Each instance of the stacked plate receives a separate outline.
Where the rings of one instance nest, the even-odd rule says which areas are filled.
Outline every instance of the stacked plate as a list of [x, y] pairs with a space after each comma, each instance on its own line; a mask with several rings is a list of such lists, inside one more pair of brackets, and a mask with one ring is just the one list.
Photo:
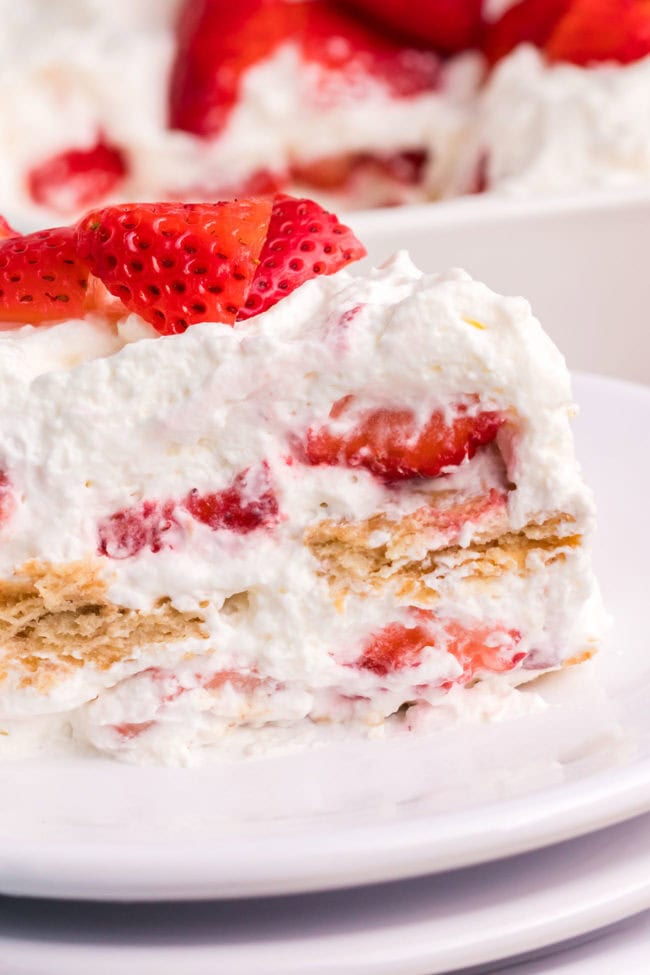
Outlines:
[[[594, 663], [542, 681], [538, 689], [550, 706], [539, 713], [486, 726], [450, 729], [406, 739], [347, 742], [334, 739], [312, 750], [190, 770], [136, 768], [87, 758], [31, 759], [11, 765], [0, 805], [0, 892], [10, 896], [0, 899], [0, 975], [115, 975], [226, 973], [230, 975], [375, 975], [427, 975], [497, 962], [593, 932], [650, 907], [650, 723], [650, 650], [647, 632], [650, 455], [644, 449], [650, 424], [650, 388], [619, 379], [578, 374], [574, 389], [582, 410], [576, 425], [578, 450], [601, 511], [596, 566], [613, 621], [605, 650]], [[359, 216], [355, 224], [379, 260], [396, 241], [413, 250], [419, 263], [430, 269], [462, 263], [499, 290], [530, 294], [548, 331], [568, 353], [572, 365], [650, 379], [650, 343], [643, 328], [650, 297], [641, 269], [643, 214], [650, 220], [650, 200], [627, 198], [510, 213], [507, 206], [428, 208]], [[53, 900], [22, 901], [16, 894]]]

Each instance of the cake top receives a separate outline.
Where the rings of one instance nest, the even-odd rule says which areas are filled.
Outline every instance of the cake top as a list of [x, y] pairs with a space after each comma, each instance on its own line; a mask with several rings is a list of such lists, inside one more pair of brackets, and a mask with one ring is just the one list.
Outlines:
[[184, 332], [190, 325], [204, 321], [232, 323], [262, 312], [311, 277], [330, 274], [365, 255], [365, 249], [350, 230], [313, 201], [277, 194], [273, 200], [252, 198], [211, 204], [191, 203], [126, 204], [93, 211], [73, 225], [20, 236], [4, 220], [0, 228], [0, 322], [38, 324], [99, 313], [119, 318], [129, 311], [137, 313], [163, 335]]

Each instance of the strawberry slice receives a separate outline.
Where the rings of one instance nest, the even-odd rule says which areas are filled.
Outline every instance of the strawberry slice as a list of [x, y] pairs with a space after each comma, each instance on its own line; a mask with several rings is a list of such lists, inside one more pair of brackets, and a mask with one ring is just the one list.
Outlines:
[[518, 45], [524, 43], [531, 43], [541, 48], [546, 44], [557, 24], [575, 0], [520, 0], [515, 5], [508, 8], [503, 15], [485, 28], [483, 47], [490, 61], [494, 63], [505, 56]]
[[100, 139], [91, 149], [71, 149], [52, 156], [35, 166], [27, 176], [28, 189], [34, 202], [63, 214], [71, 214], [95, 204], [114, 190], [125, 177], [127, 170], [125, 158], [121, 151]]
[[412, 3], [405, 3], [401, 0], [345, 0], [349, 5], [362, 11], [387, 27], [410, 37], [419, 42], [424, 42], [445, 53], [454, 53], [476, 45], [479, 39], [482, 17], [483, 0], [418, 0]]
[[313, 201], [279, 195], [275, 198], [267, 236], [260, 255], [259, 264], [244, 306], [237, 317], [241, 320], [247, 319], [267, 309], [312, 277], [331, 274], [366, 255], [366, 250], [349, 228], [339, 223], [338, 218]]
[[0, 215], [0, 240], [8, 239], [8, 238], [20, 236], [19, 232], [13, 229], [2, 215]]
[[127, 204], [95, 211], [84, 217], [77, 227], [78, 252], [111, 293], [120, 299], [128, 310], [137, 313], [163, 334], [180, 333], [196, 322], [234, 322], [250, 288], [269, 223], [271, 212], [271, 201], [250, 199], [213, 204], [160, 203], [156, 204]]
[[573, 0], [565, 15], [558, 23], [545, 46], [545, 52], [550, 61], [568, 61], [579, 66], [612, 61], [626, 65], [650, 54], [650, 0]]
[[89, 273], [87, 264], [77, 256], [75, 228], [64, 227], [41, 231], [24, 236], [8, 237], [0, 242], [0, 321], [37, 324], [48, 321], [82, 317], [88, 309], [94, 289], [89, 289]]
[[213, 530], [228, 530], [241, 534], [246, 534], [259, 528], [270, 527], [277, 522], [279, 511], [277, 499], [270, 483], [268, 466], [264, 463], [259, 471], [246, 470], [237, 475], [230, 487], [218, 492], [200, 494], [196, 489], [191, 491], [182, 503], [194, 519], [206, 525]]
[[175, 505], [173, 501], [161, 502], [153, 500], [145, 500], [142, 504], [116, 512], [99, 523], [98, 530], [98, 554], [114, 559], [120, 560], [132, 557], [147, 548], [154, 553], [173, 546], [173, 529], [179, 528], [174, 512]]
[[332, 104], [358, 95], [360, 87], [380, 84], [396, 97], [406, 97], [436, 87], [439, 79], [440, 62], [434, 53], [406, 48], [380, 29], [374, 30], [356, 16], [330, 0], [242, 0], [227, 5], [220, 0], [186, 0], [178, 22], [176, 55], [171, 77], [169, 104], [169, 125], [205, 137], [217, 135], [223, 128], [238, 98], [243, 75], [253, 65], [270, 57], [282, 44], [290, 42], [296, 45], [306, 67], [305, 88], [317, 77], [317, 100]]
[[420, 477], [437, 477], [444, 468], [455, 466], [474, 456], [478, 448], [494, 440], [504, 419], [497, 411], [470, 412], [466, 404], [457, 404], [452, 422], [442, 410], [434, 411], [423, 427], [418, 428], [415, 416], [410, 409], [376, 409], [363, 412], [351, 421], [347, 429], [339, 430], [348, 418], [355, 400], [350, 395], [335, 403], [329, 417], [337, 424], [310, 429], [306, 436], [305, 457], [310, 465], [340, 465], [350, 467], [364, 467], [372, 473], [389, 481]]
[[[425, 647], [435, 647], [441, 645], [454, 656], [462, 668], [462, 673], [453, 683], [465, 684], [472, 680], [479, 671], [498, 673], [509, 671], [523, 661], [525, 654], [515, 650], [522, 636], [516, 629], [506, 630], [491, 625], [467, 628], [455, 620], [436, 620], [432, 613], [421, 610], [413, 609], [414, 625], [410, 626], [395, 622], [389, 624], [367, 640], [356, 664], [360, 669], [368, 670], [382, 677], [404, 669], [419, 667]], [[445, 681], [444, 687], [450, 687], [449, 683]]]

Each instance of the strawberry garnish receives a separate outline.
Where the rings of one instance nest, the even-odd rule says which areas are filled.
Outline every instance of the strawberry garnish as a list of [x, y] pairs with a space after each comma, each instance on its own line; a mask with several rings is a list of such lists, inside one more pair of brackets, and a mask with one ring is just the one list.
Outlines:
[[650, 54], [650, 0], [573, 0], [563, 18], [559, 21], [545, 46], [546, 56], [553, 61], [567, 61], [580, 66], [611, 61], [626, 65]]
[[206, 525], [213, 530], [228, 530], [241, 534], [246, 534], [259, 528], [269, 527], [277, 522], [279, 511], [277, 499], [270, 484], [268, 467], [265, 463], [260, 470], [254, 471], [247, 470], [239, 473], [230, 487], [221, 491], [202, 494], [193, 489], [184, 500], [184, 506], [194, 519]]
[[259, 264], [243, 309], [239, 313], [239, 319], [245, 319], [264, 311], [312, 277], [334, 273], [348, 264], [365, 256], [366, 250], [349, 228], [339, 223], [338, 218], [311, 200], [279, 195], [275, 199], [267, 236], [260, 255]]
[[127, 171], [125, 158], [120, 150], [100, 139], [91, 149], [71, 149], [57, 154], [41, 162], [30, 171], [27, 178], [29, 191], [34, 202], [63, 214], [73, 213], [97, 203], [115, 189], [125, 176]]
[[492, 626], [478, 626], [469, 628], [454, 620], [435, 619], [431, 613], [413, 609], [413, 626], [392, 622], [367, 640], [356, 664], [360, 669], [369, 670], [381, 677], [408, 668], [417, 668], [420, 664], [425, 647], [442, 648], [454, 656], [462, 668], [462, 673], [453, 683], [466, 684], [480, 671], [499, 673], [512, 669], [524, 660], [525, 653], [515, 651], [522, 635], [516, 630], [507, 630]]
[[453, 467], [474, 456], [478, 448], [494, 440], [504, 419], [497, 411], [470, 411], [465, 403], [456, 406], [452, 417], [440, 410], [433, 412], [424, 426], [418, 427], [414, 413], [408, 409], [377, 409], [364, 411], [355, 417], [350, 415], [355, 398], [348, 396], [337, 402], [330, 412], [330, 419], [336, 423], [310, 429], [307, 434], [304, 454], [307, 462], [313, 465], [340, 465], [350, 467], [362, 467], [389, 481], [418, 477], [437, 477], [445, 468]]
[[439, 60], [433, 53], [409, 49], [378, 28], [374, 30], [352, 13], [331, 0], [242, 0], [228, 4], [218, 0], [186, 0], [181, 12], [177, 33], [177, 52], [171, 78], [170, 97], [170, 125], [204, 137], [219, 134], [238, 98], [243, 75], [253, 65], [270, 57], [282, 44], [290, 42], [296, 46], [306, 67], [305, 88], [317, 82], [307, 95], [321, 103], [332, 104], [359, 94], [360, 87], [380, 84], [396, 97], [405, 97], [436, 87], [439, 75]]
[[0, 321], [38, 323], [82, 316], [93, 310], [112, 317], [134, 311], [165, 335], [180, 332], [198, 322], [234, 323], [237, 317], [247, 318], [271, 306], [309, 278], [334, 272], [365, 254], [365, 250], [349, 229], [312, 201], [278, 196], [273, 206], [269, 200], [247, 199], [211, 204], [128, 204], [92, 211], [74, 228], [59, 228], [25, 236], [16, 235], [6, 223], [0, 225]]
[[475, 45], [479, 38], [483, 0], [420, 0], [407, 4], [400, 0], [346, 0], [347, 4], [363, 11], [384, 25], [417, 41], [427, 43], [445, 53], [454, 53]]
[[41, 231], [24, 236], [9, 237], [0, 241], [0, 321], [37, 324], [46, 321], [82, 317], [89, 308], [89, 274], [87, 264], [78, 257], [74, 228], [65, 227]]
[[489, 58], [493, 63], [505, 56], [518, 45], [524, 43], [531, 43], [541, 48], [546, 44], [558, 22], [571, 6], [574, 0], [522, 0], [505, 10], [501, 17], [486, 27], [484, 39], [484, 48]]
[[119, 298], [127, 309], [138, 314], [163, 334], [179, 333], [196, 322], [234, 322], [250, 288], [269, 223], [271, 212], [271, 201], [250, 199], [213, 204], [127, 204], [92, 212], [79, 223], [77, 232], [78, 252], [113, 295]]

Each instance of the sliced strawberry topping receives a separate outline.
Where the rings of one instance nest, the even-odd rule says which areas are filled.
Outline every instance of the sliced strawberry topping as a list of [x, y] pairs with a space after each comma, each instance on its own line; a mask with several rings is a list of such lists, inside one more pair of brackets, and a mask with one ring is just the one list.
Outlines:
[[65, 318], [83, 317], [88, 307], [89, 275], [87, 264], [78, 258], [74, 228], [65, 227], [41, 231], [24, 236], [9, 237], [0, 241], [0, 321], [37, 323]]
[[128, 204], [92, 212], [79, 223], [77, 234], [79, 254], [88, 262], [92, 271], [129, 310], [139, 314], [163, 334], [182, 332], [191, 324], [208, 321], [232, 323], [244, 302], [252, 281], [271, 216], [271, 201], [250, 199], [213, 204]]
[[551, 61], [568, 61], [578, 65], [588, 65], [593, 63], [614, 61], [623, 64], [631, 63], [644, 57], [650, 53], [650, 0], [573, 0], [566, 14], [558, 23], [545, 46], [545, 53]]
[[531, 43], [541, 48], [546, 44], [557, 24], [575, 0], [521, 0], [506, 10], [501, 17], [486, 27], [484, 39], [484, 48], [490, 60], [495, 62], [508, 54], [513, 48], [522, 43]]
[[0, 215], [0, 240], [2, 240], [14, 237], [20, 236], [19, 232], [13, 229], [2, 215]]
[[334, 273], [348, 264], [365, 256], [366, 250], [349, 228], [339, 223], [338, 218], [313, 201], [280, 195], [275, 199], [267, 236], [245, 306], [239, 313], [239, 319], [246, 319], [267, 309], [312, 277]]
[[277, 522], [279, 511], [277, 499], [269, 481], [268, 467], [264, 465], [259, 471], [243, 471], [235, 479], [230, 487], [218, 492], [201, 494], [196, 490], [190, 491], [183, 504], [192, 517], [214, 530], [226, 529], [241, 534], [246, 534], [259, 528], [271, 526]]
[[119, 560], [131, 557], [146, 549], [156, 553], [164, 549], [173, 547], [174, 530], [179, 528], [174, 512], [175, 506], [173, 501], [160, 502], [153, 500], [146, 500], [139, 505], [116, 512], [101, 522], [98, 528], [98, 551], [100, 555]]
[[223, 128], [238, 98], [243, 75], [253, 65], [268, 58], [284, 43], [291, 42], [298, 48], [304, 63], [310, 67], [309, 82], [317, 88], [309, 94], [323, 104], [335, 103], [358, 93], [361, 86], [379, 82], [397, 97], [409, 96], [436, 86], [439, 78], [439, 61], [434, 53], [410, 49], [399, 44], [379, 28], [374, 30], [339, 4], [325, 0], [242, 0], [227, 5], [219, 0], [186, 0], [178, 24], [176, 57], [172, 72], [170, 91], [170, 125], [203, 136], [214, 136]]
[[425, 42], [446, 53], [454, 53], [475, 45], [479, 38], [483, 0], [420, 0], [407, 4], [400, 0], [345, 0], [350, 6], [360, 9], [390, 28], [421, 42]]
[[35, 203], [65, 214], [74, 213], [98, 202], [115, 189], [125, 176], [127, 171], [125, 158], [119, 150], [100, 139], [91, 149], [71, 149], [50, 157], [33, 168], [27, 176], [30, 195]]
[[499, 629], [493, 625], [467, 628], [455, 620], [435, 619], [433, 614], [420, 610], [412, 610], [414, 626], [393, 622], [368, 639], [356, 664], [359, 668], [371, 671], [382, 677], [403, 669], [419, 667], [424, 648], [440, 646], [453, 655], [462, 667], [462, 674], [453, 682], [463, 684], [468, 683], [481, 671], [499, 673], [511, 670], [524, 660], [525, 653], [515, 651], [522, 635], [516, 630]]
[[366, 468], [376, 475], [389, 480], [398, 480], [416, 477], [437, 477], [445, 468], [456, 466], [466, 459], [473, 457], [479, 447], [493, 441], [505, 419], [496, 411], [470, 412], [465, 404], [457, 404], [452, 420], [442, 411], [434, 411], [424, 426], [418, 428], [415, 416], [409, 409], [378, 409], [366, 411], [351, 420], [351, 424], [338, 433], [337, 426], [344, 425], [354, 403], [354, 397], [348, 396], [339, 401], [330, 411], [330, 419], [337, 423], [309, 430], [306, 438], [305, 453], [307, 461], [313, 465], [327, 464]]

